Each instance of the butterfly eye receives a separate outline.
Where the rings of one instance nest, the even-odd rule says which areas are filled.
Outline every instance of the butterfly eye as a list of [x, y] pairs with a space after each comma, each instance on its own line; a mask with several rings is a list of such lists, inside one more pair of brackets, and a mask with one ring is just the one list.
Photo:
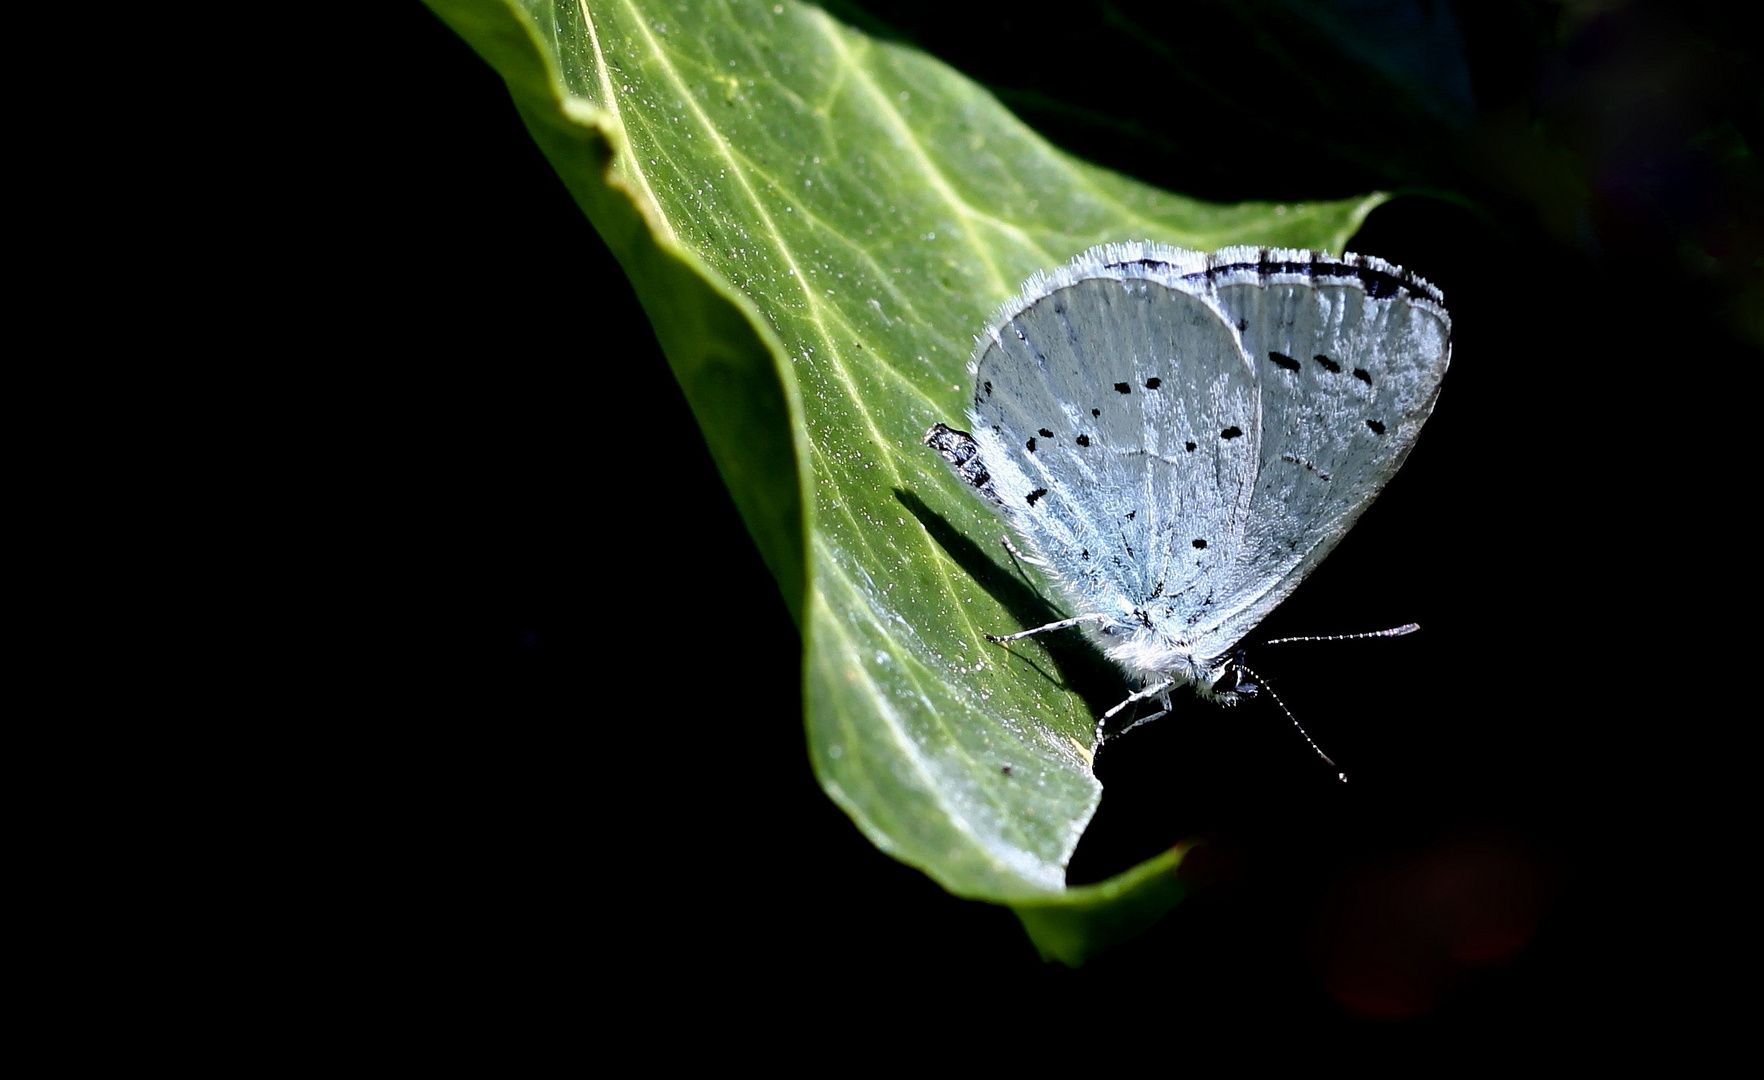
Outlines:
[[1212, 689], [1215, 695], [1236, 695], [1242, 697], [1254, 697], [1260, 689], [1256, 683], [1250, 680], [1246, 671], [1234, 662], [1228, 662], [1219, 678], [1213, 684]]
[[1214, 685], [1214, 694], [1236, 694], [1240, 697], [1253, 697], [1262, 688], [1246, 678], [1232, 666]]

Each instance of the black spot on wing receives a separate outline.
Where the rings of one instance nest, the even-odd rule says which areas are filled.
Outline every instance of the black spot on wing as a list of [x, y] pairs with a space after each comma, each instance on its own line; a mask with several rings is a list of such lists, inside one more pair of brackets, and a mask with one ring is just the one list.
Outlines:
[[1369, 372], [1362, 368], [1355, 368], [1352, 375], [1370, 386], [1372, 381]]
[[1382, 422], [1375, 420], [1369, 419], [1365, 421], [1368, 427], [1374, 434], [1381, 435], [1385, 433], [1386, 427]]
[[1328, 357], [1321, 354], [1318, 354], [1313, 357], [1314, 361], [1322, 366], [1331, 373], [1339, 373], [1341, 370], [1341, 365]]
[[1270, 361], [1282, 369], [1295, 372], [1300, 370], [1300, 363], [1293, 358], [1279, 352], [1270, 351], [1268, 355]]
[[1079, 434], [1075, 440], [1076, 444], [1081, 447], [1090, 447], [1090, 440], [1087, 434]]
[[1303, 467], [1317, 476], [1324, 481], [1330, 481], [1332, 478], [1330, 474], [1320, 469], [1313, 463], [1290, 453], [1283, 453], [1281, 457], [1282, 461]]
[[1115, 389], [1119, 394], [1126, 395], [1130, 394], [1131, 390], [1130, 384], [1125, 382], [1119, 382], [1113, 385]]
[[1043, 488], [1031, 492], [1027, 495], [1026, 500], [1028, 505], [1033, 506], [1041, 498], [1047, 494], [1047, 489]]
[[1234, 425], [1223, 430], [1220, 437], [1223, 439], [1228, 440], [1240, 437], [1244, 434], [1241, 429]]
[[1161, 385], [1161, 378], [1153, 377], [1145, 380], [1144, 385], [1147, 390], [1157, 390]]
[[1040, 429], [1038, 429], [1038, 433], [1041, 437], [1048, 438], [1052, 438], [1054, 433], [1044, 427]]

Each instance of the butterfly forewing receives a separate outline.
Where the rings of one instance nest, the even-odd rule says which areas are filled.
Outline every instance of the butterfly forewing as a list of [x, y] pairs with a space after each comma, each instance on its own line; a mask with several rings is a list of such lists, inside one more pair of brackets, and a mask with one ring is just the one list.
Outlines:
[[1229, 328], [1207, 301], [1143, 275], [1082, 280], [1019, 312], [1001, 327], [976, 364], [975, 435], [989, 461], [1001, 461], [999, 490], [1009, 517], [1037, 552], [1062, 569], [1069, 603], [1116, 616], [1125, 624], [1147, 617], [1179, 639], [1204, 632], [1209, 612], [1236, 588], [1229, 583], [1240, 560], [1256, 469], [1256, 409], [1254, 375]]

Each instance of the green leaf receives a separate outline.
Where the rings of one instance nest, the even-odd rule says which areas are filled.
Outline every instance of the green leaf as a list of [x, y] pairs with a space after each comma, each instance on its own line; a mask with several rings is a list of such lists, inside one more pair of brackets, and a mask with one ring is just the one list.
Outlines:
[[972, 82], [922, 53], [861, 34], [819, 9], [790, 2], [695, 4], [432, 0], [428, 4], [502, 74], [529, 129], [631, 277], [729, 487], [802, 630], [808, 738], [820, 784], [882, 851], [925, 872], [955, 895], [1013, 905], [1045, 955], [1073, 963], [1155, 918], [1181, 897], [1176, 850], [1101, 885], [1068, 890], [1064, 868], [1101, 795], [1089, 762], [1095, 713], [1121, 695], [1121, 678], [1081, 646], [991, 647], [982, 636], [1042, 619], [1045, 603], [1002, 554], [999, 523], [921, 442], [933, 421], [962, 422], [972, 337], [1025, 277], [1106, 240], [1151, 239], [1203, 250], [1238, 243], [1339, 249], [1381, 195], [1330, 203], [1212, 205], [1181, 198], [1074, 159], [1045, 143]]

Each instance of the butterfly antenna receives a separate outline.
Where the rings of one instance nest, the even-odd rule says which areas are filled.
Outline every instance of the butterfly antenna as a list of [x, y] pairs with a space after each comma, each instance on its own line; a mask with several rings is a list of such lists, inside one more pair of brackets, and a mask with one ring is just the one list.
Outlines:
[[[1246, 665], [1239, 661], [1234, 665], [1249, 676], [1257, 685], [1259, 689], [1267, 692], [1318, 756], [1330, 766], [1337, 769], [1338, 778], [1345, 783], [1347, 779], [1345, 772], [1340, 771], [1339, 767], [1320, 747], [1299, 722], [1275, 691], [1256, 673]], [[1353, 636], [1384, 636], [1377, 634]]]
[[1419, 623], [1408, 623], [1397, 627], [1378, 631], [1340, 635], [1295, 636], [1269, 640], [1260, 644], [1267, 645], [1295, 642], [1314, 642], [1359, 640], [1373, 638], [1403, 636], [1420, 630]]

